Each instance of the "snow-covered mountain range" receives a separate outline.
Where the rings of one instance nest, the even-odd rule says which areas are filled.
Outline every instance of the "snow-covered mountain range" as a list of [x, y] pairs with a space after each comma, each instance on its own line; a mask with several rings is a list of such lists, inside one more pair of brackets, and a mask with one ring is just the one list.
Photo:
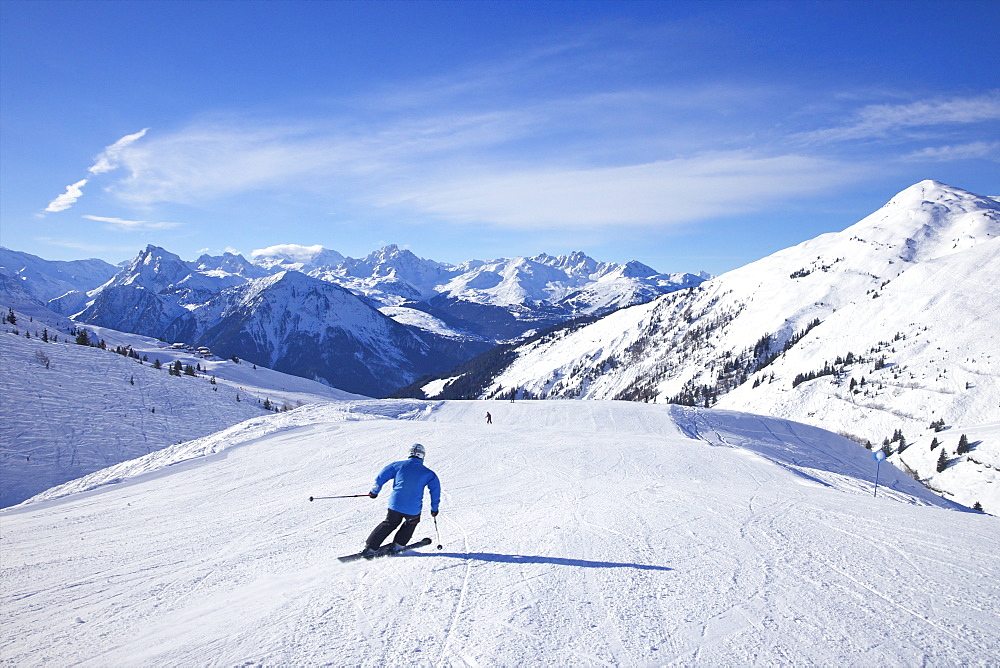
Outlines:
[[[421, 389], [428, 398], [483, 397], [618, 399], [717, 406], [785, 417], [835, 430], [880, 447], [887, 438], [892, 460], [926, 482], [969, 505], [978, 502], [993, 512], [1000, 512], [1000, 441], [1000, 352], [991, 338], [1000, 325], [1000, 201], [926, 180], [902, 191], [877, 212], [841, 232], [826, 234], [685, 290], [611, 314], [589, 325], [563, 328], [489, 354], [490, 364], [475, 360]], [[955, 453], [961, 432], [986, 429], [970, 453]], [[941, 450], [930, 446], [936, 436], [947, 452], [946, 470], [937, 471]], [[899, 429], [905, 446], [893, 439]]]
[[323, 248], [285, 245], [254, 251], [251, 260], [232, 253], [189, 261], [151, 244], [107, 280], [110, 265], [94, 260], [92, 270], [74, 283], [65, 280], [67, 263], [52, 263], [21, 253], [0, 248], [0, 272], [6, 277], [0, 288], [8, 303], [24, 308], [44, 306], [84, 323], [211, 348], [223, 356], [236, 356], [276, 369], [317, 379], [352, 392], [383, 396], [421, 376], [444, 370], [489, 348], [497, 342], [585, 314], [604, 313], [704, 281], [706, 275], [660, 274], [640, 263], [600, 263], [583, 254], [466, 262], [456, 267], [424, 259], [390, 245], [362, 259], [353, 259]]
[[[638, 263], [602, 264], [580, 253], [445, 266], [390, 245], [359, 261], [321, 247], [279, 246], [255, 252], [251, 260], [232, 254], [189, 261], [150, 245], [104, 283], [80, 293], [112, 268], [95, 262], [72, 274], [62, 262], [48, 272], [44, 261], [3, 250], [4, 297], [34, 312], [84, 305], [75, 320], [213, 348], [217, 352], [376, 397], [420, 378], [398, 395], [437, 398], [549, 398], [620, 399], [724, 407], [786, 417], [837, 431], [886, 452], [891, 461], [934, 489], [962, 503], [1000, 512], [996, 468], [1000, 463], [1000, 360], [988, 342], [1000, 322], [996, 284], [1000, 273], [1000, 202], [928, 180], [902, 191], [878, 211], [841, 232], [823, 235], [706, 282], [703, 276], [663, 276]], [[492, 347], [504, 334], [521, 335], [528, 326], [543, 328], [522, 340]]]
[[30, 295], [38, 301], [47, 302], [71, 292], [86, 292], [108, 281], [118, 272], [120, 268], [99, 259], [92, 259], [69, 261], [56, 261], [44, 260], [33, 255], [0, 247], [0, 275], [18, 279]]
[[362, 259], [347, 258], [318, 246], [302, 247], [284, 245], [253, 251], [252, 261], [258, 266], [274, 269], [294, 270], [341, 285], [384, 306], [400, 306], [412, 302], [430, 301], [436, 298], [458, 300], [486, 306], [515, 307], [522, 309], [544, 305], [567, 315], [586, 315], [605, 312], [643, 301], [663, 293], [698, 284], [708, 278], [707, 274], [664, 274], [635, 261], [624, 264], [599, 262], [579, 251], [565, 256], [540, 255], [483, 261], [476, 260], [450, 265], [420, 258], [408, 251], [391, 244]]
[[529, 332], [583, 316], [604, 314], [623, 307], [645, 302], [662, 294], [699, 284], [710, 277], [706, 274], [662, 274], [636, 261], [623, 264], [599, 262], [579, 251], [566, 256], [541, 255], [481, 261], [476, 260], [450, 265], [420, 258], [409, 251], [390, 244], [362, 259], [345, 258], [320, 246], [308, 247], [285, 245], [253, 251], [252, 262], [271, 271], [279, 269], [300, 271], [312, 277], [340, 285], [373, 301], [386, 314], [400, 322], [454, 338], [469, 338], [497, 342], [516, 339]]
[[[0, 510], [2, 659], [14, 665], [315, 665], [723, 665], [991, 665], [1000, 639], [996, 592], [999, 519], [963, 508], [977, 502], [996, 515], [1000, 437], [1000, 360], [990, 338], [999, 324], [1000, 201], [926, 181], [906, 190], [870, 218], [705, 283], [602, 316], [598, 313], [490, 350], [449, 377], [421, 383], [425, 395], [467, 394], [488, 400], [367, 399], [253, 363], [63, 317], [47, 307], [75, 302], [101, 315], [132, 302], [129, 324], [138, 329], [165, 322], [179, 338], [230, 339], [263, 358], [293, 360], [288, 351], [336, 347], [338, 335], [385, 357], [361, 359], [374, 376], [394, 373], [398, 349], [419, 357], [427, 330], [464, 341], [425, 310], [384, 303], [301, 271], [315, 253], [285, 247], [281, 261], [224, 256], [187, 263], [155, 247], [98, 286], [93, 275], [38, 290], [25, 271], [0, 273], [0, 506]], [[440, 517], [417, 528], [441, 547], [342, 566], [333, 557], [355, 551], [384, 513], [384, 499], [364, 496], [381, 466], [402, 457], [413, 442], [423, 443], [444, 487]], [[895, 466], [877, 465], [863, 440], [885, 449]], [[421, 331], [385, 316], [389, 308], [422, 322]], [[432, 310], [435, 298], [503, 310], [441, 293], [420, 304]], [[555, 304], [572, 296], [547, 280]], [[604, 275], [628, 279], [628, 264]]]

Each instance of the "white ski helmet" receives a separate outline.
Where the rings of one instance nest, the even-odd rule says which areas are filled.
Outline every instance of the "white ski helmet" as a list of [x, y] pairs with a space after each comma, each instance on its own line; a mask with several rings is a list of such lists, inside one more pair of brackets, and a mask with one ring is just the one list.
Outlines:
[[414, 458], [424, 459], [425, 455], [425, 449], [423, 445], [417, 443], [410, 447], [409, 454], [409, 458]]

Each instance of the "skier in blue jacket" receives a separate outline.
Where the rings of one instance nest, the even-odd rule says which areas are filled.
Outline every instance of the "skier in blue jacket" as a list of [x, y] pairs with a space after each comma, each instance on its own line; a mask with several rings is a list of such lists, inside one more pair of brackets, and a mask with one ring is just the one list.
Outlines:
[[369, 557], [377, 553], [384, 539], [398, 527], [390, 550], [397, 551], [408, 544], [420, 519], [425, 487], [430, 492], [431, 502], [431, 515], [437, 517], [440, 500], [440, 483], [436, 474], [422, 463], [426, 452], [424, 446], [418, 443], [410, 447], [408, 459], [389, 464], [379, 473], [369, 494], [370, 498], [376, 498], [383, 485], [391, 479], [394, 481], [386, 519], [376, 526], [368, 538], [362, 555]]

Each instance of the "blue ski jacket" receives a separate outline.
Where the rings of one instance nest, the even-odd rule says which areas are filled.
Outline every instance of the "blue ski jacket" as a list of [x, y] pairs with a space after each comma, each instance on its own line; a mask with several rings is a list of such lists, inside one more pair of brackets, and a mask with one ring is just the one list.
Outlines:
[[384, 484], [390, 480], [394, 480], [392, 492], [388, 504], [389, 508], [405, 515], [417, 515], [421, 513], [425, 486], [430, 491], [432, 513], [438, 510], [440, 501], [440, 483], [436, 474], [422, 463], [421, 459], [414, 457], [406, 460], [394, 462], [386, 466], [377, 476], [371, 494], [378, 494]]

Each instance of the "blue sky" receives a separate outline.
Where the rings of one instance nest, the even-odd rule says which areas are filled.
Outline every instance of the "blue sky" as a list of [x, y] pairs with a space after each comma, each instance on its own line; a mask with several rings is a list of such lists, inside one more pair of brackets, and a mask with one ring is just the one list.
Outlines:
[[321, 245], [358, 258], [390, 242], [442, 262], [582, 250], [603, 261], [639, 260], [661, 271], [726, 271], [822, 233], [842, 229], [880, 207], [898, 191], [927, 177], [982, 194], [1000, 195], [1000, 7], [998, 2], [596, 2], [32, 2], [1, 0], [0, 19], [0, 244], [51, 259], [94, 257], [120, 262], [152, 242], [192, 260], [202, 252], [251, 251], [277, 244]]

